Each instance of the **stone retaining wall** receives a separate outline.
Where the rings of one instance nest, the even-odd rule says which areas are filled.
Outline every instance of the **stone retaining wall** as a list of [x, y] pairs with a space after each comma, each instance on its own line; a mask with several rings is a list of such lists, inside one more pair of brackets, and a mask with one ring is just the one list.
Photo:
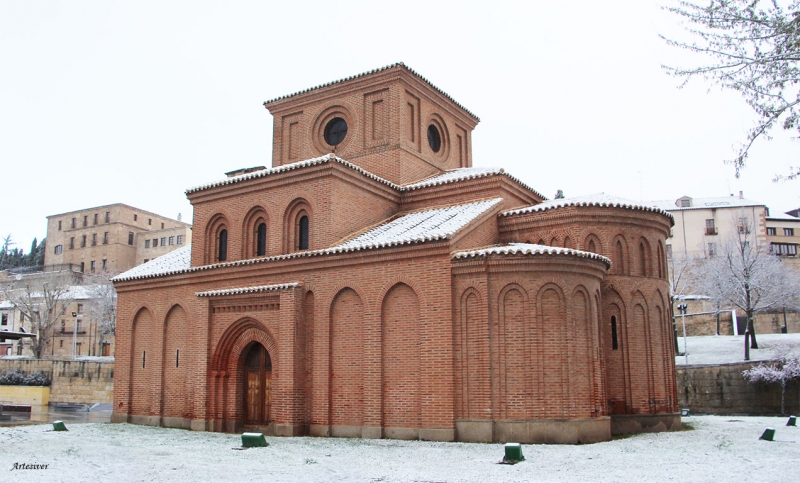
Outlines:
[[104, 403], [111, 403], [113, 399], [113, 391], [114, 363], [100, 362], [60, 361], [46, 360], [0, 360], [0, 372], [16, 369], [27, 375], [37, 371], [42, 371], [51, 375], [52, 383], [50, 389], [50, 403], [79, 403], [83, 404]]
[[[781, 388], [779, 384], [750, 383], [742, 377], [742, 372], [758, 363], [735, 363], [720, 365], [697, 365], [677, 368], [678, 397], [681, 408], [689, 408], [693, 413], [725, 415], [779, 415], [781, 407]], [[795, 380], [787, 385], [785, 399], [787, 414], [800, 414], [800, 383]]]

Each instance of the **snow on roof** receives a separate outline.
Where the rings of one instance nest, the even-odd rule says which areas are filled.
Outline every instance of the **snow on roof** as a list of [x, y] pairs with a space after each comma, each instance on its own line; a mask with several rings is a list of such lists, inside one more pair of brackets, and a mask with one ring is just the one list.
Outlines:
[[294, 288], [299, 286], [300, 282], [293, 282], [291, 283], [277, 284], [260, 286], [246, 287], [226, 289], [198, 292], [194, 295], [198, 297], [209, 297], [235, 295], [248, 293], [257, 293], [281, 290], [289, 288]]
[[398, 245], [417, 242], [448, 238], [465, 225], [492, 207], [503, 201], [501, 197], [490, 200], [442, 208], [433, 209], [406, 214], [387, 223], [378, 226], [346, 242], [334, 247], [346, 251], [353, 249], [359, 249]]
[[400, 191], [410, 191], [426, 187], [437, 186], [464, 180], [481, 178], [496, 175], [503, 175], [516, 182], [545, 200], [545, 197], [516, 177], [505, 172], [504, 169], [498, 168], [469, 167], [471, 168], [461, 168], [453, 169], [426, 179], [417, 182], [402, 186]]
[[350, 80], [367, 76], [397, 67], [401, 67], [405, 69], [427, 84], [474, 118], [480, 120], [477, 116], [468, 110], [445, 92], [431, 83], [431, 82], [406, 65], [402, 62], [392, 64], [359, 74], [351, 76], [319, 85], [289, 94], [277, 97], [264, 102], [265, 106], [273, 102], [289, 98], [312, 91], [320, 89], [328, 86], [342, 83]]
[[679, 200], [659, 200], [646, 202], [651, 205], [666, 211], [678, 211], [698, 209], [729, 208], [759, 206], [766, 206], [762, 203], [731, 196], [726, 197], [694, 198], [690, 198], [692, 206], [688, 207], [681, 207], [676, 205]]
[[567, 198], [549, 200], [536, 205], [508, 211], [502, 213], [502, 216], [508, 216], [574, 206], [585, 206], [616, 207], [655, 212], [671, 217], [667, 211], [660, 208], [636, 202], [631, 200], [602, 193], [596, 193], [596, 194]]
[[8, 300], [3, 300], [1, 301], [0, 302], [0, 309], [9, 309], [14, 308], [14, 305]]
[[520, 243], [511, 243], [511, 244], [467, 251], [456, 252], [453, 256], [454, 259], [470, 258], [481, 257], [491, 255], [566, 255], [592, 259], [602, 261], [609, 267], [611, 266], [611, 260], [604, 256], [590, 252], [566, 248], [534, 244]]
[[258, 178], [274, 174], [290, 171], [310, 166], [327, 163], [332, 161], [341, 164], [383, 184], [387, 185], [395, 189], [400, 189], [399, 186], [367, 171], [362, 168], [344, 160], [332, 154], [328, 154], [323, 156], [280, 166], [272, 168], [266, 168], [241, 175], [206, 184], [193, 187], [186, 190], [186, 195], [196, 192], [212, 188], [236, 183], [251, 179]]
[[191, 243], [187, 245], [133, 268], [114, 277], [111, 281], [118, 281], [135, 279], [181, 272], [190, 268], [191, 262]]
[[480, 215], [501, 202], [502, 198], [488, 200], [410, 213], [378, 226], [350, 240], [330, 248], [304, 251], [268, 257], [264, 257], [192, 267], [190, 265], [191, 244], [116, 276], [113, 281], [140, 279], [226, 267], [241, 266], [272, 261], [349, 252], [414, 243], [447, 239]]
[[779, 213], [774, 215], [770, 215], [765, 218], [768, 220], [781, 221], [800, 222], [800, 218], [787, 214], [783, 213]]

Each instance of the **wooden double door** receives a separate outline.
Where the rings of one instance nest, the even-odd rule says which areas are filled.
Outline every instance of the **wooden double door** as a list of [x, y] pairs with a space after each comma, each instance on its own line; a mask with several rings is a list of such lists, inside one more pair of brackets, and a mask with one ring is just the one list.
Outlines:
[[244, 425], [249, 426], [261, 426], [269, 424], [271, 420], [271, 375], [272, 369], [270, 356], [266, 349], [259, 343], [254, 343], [245, 358], [244, 397], [245, 406], [244, 411], [245, 418]]

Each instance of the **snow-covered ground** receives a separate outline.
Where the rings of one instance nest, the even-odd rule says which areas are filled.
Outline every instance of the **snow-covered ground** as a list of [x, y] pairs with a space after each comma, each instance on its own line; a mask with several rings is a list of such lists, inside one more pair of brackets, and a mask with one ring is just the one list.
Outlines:
[[[538, 482], [659, 481], [724, 482], [728, 481], [769, 482], [797, 482], [800, 459], [800, 428], [784, 426], [788, 418], [699, 416], [683, 418], [694, 430], [669, 433], [645, 434], [591, 445], [523, 445], [525, 461], [513, 466], [498, 464], [503, 455], [503, 445], [384, 440], [320, 438], [268, 438], [270, 447], [236, 450], [241, 445], [240, 435], [189, 431], [122, 424], [71, 424], [68, 432], [53, 432], [50, 425], [22, 426], [0, 428], [0, 481], [36, 482], [41, 481], [85, 482], [170, 481], [210, 482], [251, 481], [305, 483], [310, 482]], [[767, 426], [777, 428], [776, 442], [757, 440]], [[12, 470], [15, 463], [47, 465], [47, 469]]]
[[[744, 336], [694, 336], [687, 337], [686, 346], [688, 350], [688, 365], [709, 364], [718, 364], [744, 362]], [[769, 360], [782, 351], [786, 350], [800, 353], [800, 333], [791, 333], [789, 334], [757, 334], [758, 349], [750, 349], [750, 361]], [[685, 356], [678, 356], [675, 360], [677, 365], [683, 365], [687, 362]], [[684, 337], [678, 337], [678, 348], [682, 353], [684, 349]]]

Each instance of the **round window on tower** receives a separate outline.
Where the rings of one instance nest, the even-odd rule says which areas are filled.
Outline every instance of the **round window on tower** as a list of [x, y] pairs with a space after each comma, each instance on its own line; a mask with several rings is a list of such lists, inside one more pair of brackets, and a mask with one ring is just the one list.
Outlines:
[[427, 130], [427, 134], [428, 142], [430, 147], [434, 153], [438, 153], [441, 148], [441, 136], [438, 128], [434, 124], [430, 124]]
[[325, 125], [323, 136], [326, 143], [332, 146], [335, 146], [339, 144], [345, 139], [348, 129], [347, 121], [340, 117], [334, 117]]

